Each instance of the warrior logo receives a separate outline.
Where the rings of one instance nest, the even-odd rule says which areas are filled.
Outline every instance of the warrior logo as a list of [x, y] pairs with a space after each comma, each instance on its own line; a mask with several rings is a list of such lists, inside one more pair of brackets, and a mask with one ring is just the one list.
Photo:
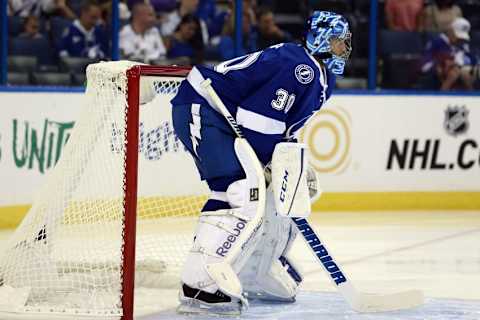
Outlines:
[[459, 106], [448, 106], [445, 114], [444, 127], [449, 135], [455, 136], [466, 133], [469, 127], [468, 116], [469, 112], [465, 106], [457, 107]]

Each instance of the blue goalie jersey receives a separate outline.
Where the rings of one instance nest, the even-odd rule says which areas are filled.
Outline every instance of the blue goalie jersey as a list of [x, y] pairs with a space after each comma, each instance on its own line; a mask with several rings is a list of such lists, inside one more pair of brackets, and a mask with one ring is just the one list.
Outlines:
[[[289, 43], [275, 45], [267, 49], [221, 63], [213, 68], [198, 66], [193, 68], [186, 81], [183, 82], [177, 95], [172, 101], [173, 105], [192, 103], [214, 105], [201, 83], [205, 79], [210, 78], [213, 87], [241, 128], [246, 138], [255, 150], [259, 158], [264, 164], [270, 161], [275, 146], [278, 142], [294, 139], [297, 132], [314, 113], [319, 110], [330, 96], [335, 82], [334, 76], [326, 67], [322, 67], [301, 45]], [[226, 121], [220, 116], [218, 121], [222, 121], [224, 126]], [[215, 119], [210, 125], [215, 125]]]

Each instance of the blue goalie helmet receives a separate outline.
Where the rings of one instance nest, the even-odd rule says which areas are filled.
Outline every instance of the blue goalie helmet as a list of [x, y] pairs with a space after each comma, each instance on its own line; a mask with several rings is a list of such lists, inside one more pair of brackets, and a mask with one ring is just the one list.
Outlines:
[[[341, 15], [332, 12], [324, 11], [314, 11], [312, 15], [307, 21], [307, 25], [305, 37], [305, 46], [308, 52], [312, 55], [319, 57], [332, 72], [339, 75], [343, 74], [345, 65], [350, 55], [352, 49], [351, 44], [351, 34], [347, 20]], [[345, 45], [345, 49], [340, 55], [335, 55], [332, 51], [331, 43], [336, 40], [341, 40]]]

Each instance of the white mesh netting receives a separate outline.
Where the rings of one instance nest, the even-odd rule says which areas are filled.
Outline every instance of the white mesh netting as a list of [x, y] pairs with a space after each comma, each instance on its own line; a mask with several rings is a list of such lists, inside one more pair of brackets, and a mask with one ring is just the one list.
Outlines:
[[[124, 191], [127, 82], [126, 70], [134, 64], [127, 62], [92, 64], [87, 71], [88, 83], [84, 108], [61, 158], [37, 196], [31, 209], [10, 240], [6, 250], [0, 258], [0, 297], [10, 297], [8, 302], [0, 300], [0, 313], [68, 315], [85, 315], [119, 317], [122, 313], [121, 298], [122, 232]], [[156, 94], [155, 100], [140, 107], [136, 264], [136, 290], [142, 287], [159, 288], [177, 286], [179, 270], [190, 244], [195, 218], [206, 198], [207, 188], [200, 183], [193, 163], [173, 131], [170, 115], [170, 100], [176, 92], [182, 77], [154, 76]], [[142, 307], [142, 302], [137, 299], [135, 308]]]

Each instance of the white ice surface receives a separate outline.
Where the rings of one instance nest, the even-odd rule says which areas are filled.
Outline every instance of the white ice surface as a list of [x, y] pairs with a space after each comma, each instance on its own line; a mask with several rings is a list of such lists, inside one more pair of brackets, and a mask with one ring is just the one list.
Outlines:
[[[359, 291], [375, 293], [388, 293], [412, 289], [421, 289], [427, 298], [425, 305], [416, 309], [378, 314], [357, 314], [350, 310], [301, 242], [295, 245], [295, 255], [305, 274], [305, 280], [296, 303], [287, 305], [270, 305], [253, 303], [250, 309], [242, 315], [241, 319], [363, 319], [407, 320], [412, 319], [441, 320], [480, 320], [480, 212], [355, 212], [351, 213], [314, 213], [310, 221], [335, 258], [343, 267], [344, 271]], [[136, 319], [147, 320], [162, 319], [219, 319], [219, 317], [205, 316], [190, 317], [180, 316], [174, 312], [177, 302], [177, 291], [172, 289], [161, 292], [136, 292], [137, 302], [142, 304], [143, 311], [137, 313]], [[0, 233], [0, 251], [3, 240], [7, 235]]]
[[[348, 305], [344, 301], [339, 294], [335, 293], [306, 292], [302, 292], [295, 303], [291, 304], [273, 304], [257, 303], [253, 302], [248, 310], [242, 314], [241, 319], [246, 320], [260, 319], [277, 320], [305, 319], [320, 320], [379, 320], [383, 319], [394, 320], [456, 320], [460, 319], [471, 320], [476, 320], [480, 319], [480, 301], [475, 302], [462, 300], [436, 299], [428, 299], [424, 305], [415, 309], [384, 313], [377, 313], [359, 314], [349, 309]], [[202, 320], [219, 319], [219, 317], [214, 317], [206, 315], [198, 315], [194, 316], [182, 315], [177, 314], [174, 309], [170, 309], [155, 315], [146, 316], [138, 318], [138, 320]]]

